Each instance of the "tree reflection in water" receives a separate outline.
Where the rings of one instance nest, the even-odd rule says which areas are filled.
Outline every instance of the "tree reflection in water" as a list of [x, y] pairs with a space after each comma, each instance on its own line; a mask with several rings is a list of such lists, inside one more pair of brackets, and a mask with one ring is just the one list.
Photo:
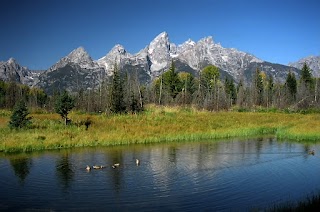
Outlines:
[[68, 153], [66, 153], [62, 155], [62, 156], [56, 163], [56, 169], [57, 177], [63, 187], [64, 190], [68, 190], [73, 180], [74, 176], [74, 172], [72, 169], [72, 165], [69, 159], [69, 157]]
[[116, 191], [119, 192], [121, 188], [121, 184], [123, 176], [122, 169], [124, 160], [123, 159], [123, 153], [122, 149], [116, 149], [118, 150], [111, 151], [106, 154], [107, 161], [111, 161], [112, 164], [119, 163], [120, 165], [120, 166], [116, 168], [111, 172], [113, 184], [115, 188]]
[[25, 157], [20, 157], [16, 158], [10, 159], [10, 163], [13, 168], [15, 174], [19, 179], [21, 184], [24, 184], [24, 182], [26, 178], [30, 172], [30, 169], [32, 165], [32, 161], [31, 158]]

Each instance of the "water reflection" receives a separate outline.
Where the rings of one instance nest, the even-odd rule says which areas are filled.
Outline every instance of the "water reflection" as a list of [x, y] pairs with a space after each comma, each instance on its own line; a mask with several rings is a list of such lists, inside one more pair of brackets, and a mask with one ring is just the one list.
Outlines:
[[10, 161], [10, 163], [16, 176], [18, 177], [21, 184], [24, 184], [24, 182], [27, 176], [29, 175], [31, 167], [32, 167], [32, 159], [25, 156], [21, 156], [23, 157], [16, 157], [9, 159]]
[[[251, 207], [263, 208], [269, 205], [283, 201], [297, 200], [320, 190], [320, 170], [314, 167], [320, 167], [320, 161], [317, 154], [320, 150], [319, 144], [307, 144], [288, 142], [279, 142], [272, 138], [262, 139], [218, 141], [187, 142], [147, 145], [121, 146], [109, 148], [87, 148], [56, 152], [45, 152], [28, 156], [11, 157], [0, 154], [0, 168], [5, 171], [0, 172], [0, 183], [2, 187], [0, 194], [0, 206], [6, 200], [5, 205], [18, 205], [23, 201], [22, 207], [34, 204], [35, 200], [41, 200], [44, 207], [62, 211], [66, 209], [75, 210], [122, 210], [133, 211], [140, 210], [144, 211], [157, 210], [181, 211], [192, 210], [247, 210]], [[103, 165], [107, 168], [87, 172], [85, 169], [86, 165]], [[13, 173], [26, 185], [18, 187], [10, 181]], [[315, 149], [315, 157], [307, 153], [310, 149]], [[119, 167], [112, 169], [111, 164], [120, 163]], [[136, 158], [141, 159], [140, 167], [135, 162]], [[17, 194], [21, 195], [16, 202], [10, 200], [17, 198]], [[12, 169], [7, 169], [5, 164], [11, 165]]]
[[[125, 166], [123, 158], [124, 158], [124, 155], [122, 149], [113, 149], [113, 151], [108, 151], [107, 154], [105, 154], [106, 161], [110, 161], [110, 166], [113, 166], [111, 173], [110, 171], [111, 179], [111, 184], [113, 185], [116, 192], [119, 192], [121, 188], [121, 186], [123, 179], [123, 173], [122, 171], [124, 166]], [[120, 166], [114, 166], [114, 164], [120, 164]]]
[[72, 165], [69, 158], [69, 154], [64, 152], [60, 159], [59, 158], [56, 162], [56, 171], [57, 177], [63, 187], [64, 191], [67, 191], [70, 187], [74, 177], [74, 172], [72, 168]]

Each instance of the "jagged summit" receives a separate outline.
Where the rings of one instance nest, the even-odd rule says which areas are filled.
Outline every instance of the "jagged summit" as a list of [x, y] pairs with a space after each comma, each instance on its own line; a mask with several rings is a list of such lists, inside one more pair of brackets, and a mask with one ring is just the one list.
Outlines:
[[33, 77], [35, 76], [28, 68], [21, 66], [14, 58], [10, 58], [6, 61], [2, 62], [0, 62], [0, 78], [1, 80], [10, 81], [14, 81], [25, 84], [30, 85], [34, 84], [33, 83]]
[[309, 56], [307, 57], [303, 58], [299, 60], [296, 62], [292, 62], [288, 64], [289, 66], [294, 67], [299, 69], [303, 69], [302, 68], [305, 62], [312, 71], [313, 76], [319, 77], [320, 76], [319, 71], [320, 73], [320, 56]]
[[[254, 71], [258, 68], [263, 71], [268, 75], [272, 75], [277, 80], [284, 81], [289, 70], [299, 73], [297, 69], [282, 65], [265, 62], [251, 54], [232, 48], [225, 48], [219, 43], [215, 43], [212, 36], [205, 37], [197, 41], [190, 39], [178, 45], [171, 43], [167, 32], [162, 32], [155, 37], [148, 45], [137, 53], [133, 54], [128, 53], [122, 45], [116, 44], [106, 55], [95, 61], [90, 56], [82, 46], [75, 49], [66, 56], [62, 58], [50, 68], [35, 79], [33, 85], [41, 87], [48, 91], [52, 91], [57, 88], [72, 91], [76, 91], [81, 88], [86, 89], [94, 89], [108, 76], [113, 75], [114, 65], [117, 64], [120, 69], [130, 73], [136, 73], [140, 81], [148, 83], [170, 68], [171, 62], [174, 61], [177, 72], [184, 71], [197, 75], [206, 65], [216, 65], [220, 70], [222, 77], [227, 76], [231, 77], [238, 81], [242, 78], [250, 80]], [[28, 72], [21, 72], [24, 68], [19, 66], [13, 58], [6, 62], [0, 62], [0, 79], [7, 79], [9, 69], [12, 76], [15, 75], [17, 79], [23, 82], [28, 74], [22, 74]], [[307, 60], [317, 65], [311, 67], [315, 71], [319, 72], [320, 67], [318, 58], [309, 57]], [[20, 70], [20, 74], [16, 74], [15, 70]], [[31, 82], [34, 75], [31, 76], [29, 82]]]
[[7, 62], [10, 63], [17, 63], [16, 59], [12, 57], [10, 58], [9, 58]]
[[81, 46], [72, 51], [66, 56], [59, 60], [56, 64], [51, 67], [48, 71], [53, 71], [63, 67], [67, 65], [68, 64], [76, 64], [85, 69], [92, 69], [97, 67], [97, 65], [92, 59], [85, 49]]
[[120, 64], [122, 60], [126, 60], [128, 58], [132, 57], [132, 55], [126, 51], [126, 50], [122, 45], [118, 44], [116, 44], [105, 56], [97, 60], [97, 64], [101, 67], [102, 67], [106, 70], [107, 74], [111, 75], [115, 63]]

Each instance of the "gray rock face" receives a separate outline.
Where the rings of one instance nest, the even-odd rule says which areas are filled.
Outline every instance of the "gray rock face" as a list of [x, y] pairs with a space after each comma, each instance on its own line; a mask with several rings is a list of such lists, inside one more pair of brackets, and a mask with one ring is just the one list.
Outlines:
[[7, 81], [13, 79], [18, 82], [43, 88], [51, 94], [54, 90], [60, 90], [65, 89], [69, 91], [77, 91], [97, 88], [103, 80], [112, 75], [116, 63], [121, 71], [123, 71], [137, 75], [141, 83], [149, 83], [169, 68], [173, 60], [176, 65], [176, 72], [185, 71], [197, 75], [206, 65], [214, 65], [219, 68], [223, 77], [227, 76], [233, 78], [237, 83], [242, 79], [249, 83], [257, 67], [268, 75], [272, 75], [275, 81], [284, 82], [289, 71], [291, 71], [297, 75], [305, 60], [315, 73], [319, 73], [319, 57], [309, 57], [288, 66], [266, 62], [252, 55], [233, 48], [224, 48], [219, 43], [215, 43], [212, 37], [206, 37], [196, 42], [190, 39], [179, 45], [170, 42], [168, 34], [164, 31], [154, 39], [144, 48], [135, 54], [128, 53], [123, 46], [117, 44], [103, 57], [95, 61], [90, 56], [83, 47], [79, 47], [63, 58], [47, 70], [41, 74], [30, 71], [26, 68], [19, 65], [12, 59], [6, 62], [0, 62], [0, 78]]
[[66, 90], [70, 92], [77, 92], [82, 89], [85, 90], [98, 88], [100, 84], [105, 77], [105, 70], [99, 66], [97, 62], [92, 60], [92, 59], [83, 47], [79, 47], [66, 56], [60, 60], [54, 65], [44, 72], [40, 74], [38, 80], [34, 82], [34, 86], [40, 87], [44, 89], [47, 93], [51, 94], [56, 91]]
[[305, 62], [308, 66], [308, 67], [312, 69], [312, 75], [315, 77], [320, 77], [320, 56], [311, 56], [300, 59], [296, 62], [289, 63], [288, 65], [299, 69], [303, 69], [302, 68]]
[[31, 72], [28, 68], [20, 66], [16, 61], [15, 59], [11, 58], [8, 61], [4, 62], [0, 62], [0, 79], [4, 81], [14, 81], [19, 83], [26, 84], [30, 86], [32, 86], [34, 82], [38, 77], [39, 74], [35, 72]]
[[120, 68], [124, 65], [122, 64], [126, 64], [129, 59], [133, 56], [127, 52], [122, 45], [118, 44], [117, 44], [103, 57], [99, 59], [96, 61], [99, 66], [104, 69], [107, 75], [110, 76], [112, 75], [114, 69], [114, 65], [116, 64], [121, 66], [118, 68]]

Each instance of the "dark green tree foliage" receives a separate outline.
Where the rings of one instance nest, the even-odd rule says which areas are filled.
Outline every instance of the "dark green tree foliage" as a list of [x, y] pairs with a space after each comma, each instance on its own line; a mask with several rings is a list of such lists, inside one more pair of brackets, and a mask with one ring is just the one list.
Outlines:
[[255, 74], [254, 75], [253, 81], [254, 91], [254, 103], [257, 105], [261, 105], [263, 102], [263, 93], [264, 89], [263, 84], [263, 79], [260, 71], [257, 67]]
[[303, 68], [301, 70], [301, 82], [306, 83], [304, 84], [310, 88], [312, 86], [313, 82], [311, 71], [307, 64], [305, 63], [304, 62]]
[[6, 95], [7, 85], [4, 81], [0, 80], [0, 108], [4, 108], [5, 106], [6, 99]]
[[233, 79], [229, 79], [227, 76], [225, 79], [225, 91], [227, 95], [228, 95], [231, 100], [231, 101], [233, 105], [236, 101], [236, 90], [235, 86], [234, 81]]
[[269, 75], [267, 78], [266, 94], [267, 100], [266, 98], [267, 107], [272, 106], [273, 102], [274, 88], [274, 81], [272, 75]]
[[172, 61], [170, 69], [164, 73], [163, 74], [162, 76], [164, 87], [173, 99], [174, 98], [178, 95], [177, 94], [181, 91], [181, 84], [179, 80], [179, 78], [177, 72], [175, 72], [175, 67], [173, 61]]
[[292, 72], [289, 72], [287, 76], [286, 83], [285, 82], [286, 87], [288, 90], [292, 98], [295, 99], [295, 98], [297, 91], [297, 82], [295, 76]]
[[28, 117], [29, 114], [28, 109], [24, 101], [22, 100], [15, 105], [15, 106], [9, 122], [9, 127], [12, 129], [18, 129], [28, 127], [30, 124], [31, 126], [31, 117]]
[[38, 90], [36, 93], [37, 105], [42, 108], [46, 104], [48, 97], [46, 93], [42, 90]]
[[63, 91], [57, 98], [55, 104], [55, 112], [59, 114], [65, 121], [65, 124], [66, 126], [69, 120], [67, 116], [71, 109], [75, 107], [75, 101], [73, 97], [69, 95], [67, 91]]
[[112, 113], [125, 113], [126, 111], [126, 106], [124, 100], [123, 82], [120, 76], [119, 69], [118, 71], [117, 65], [115, 65], [114, 70], [111, 88], [111, 104], [110, 109]]

